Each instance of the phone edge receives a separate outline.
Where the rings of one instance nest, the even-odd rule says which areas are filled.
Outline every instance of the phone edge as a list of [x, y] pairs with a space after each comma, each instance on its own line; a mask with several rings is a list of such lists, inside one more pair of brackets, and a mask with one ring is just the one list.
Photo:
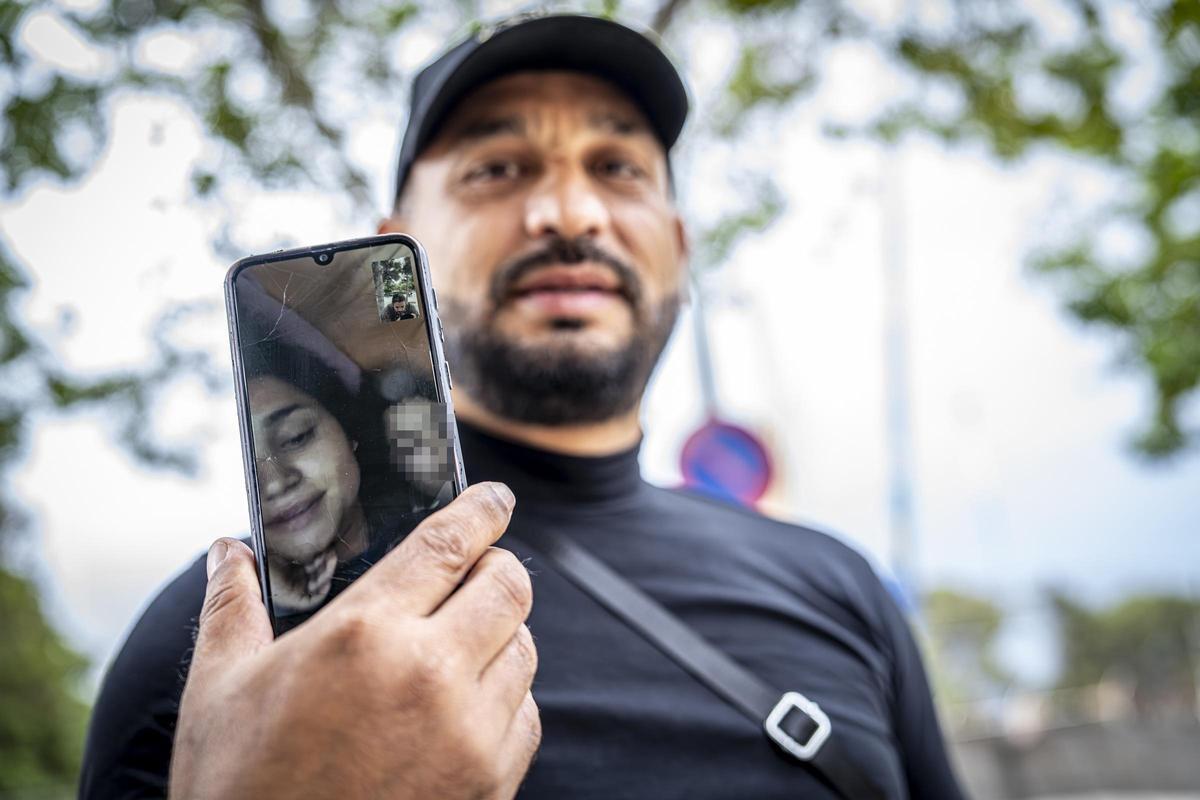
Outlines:
[[253, 436], [249, 412], [244, 365], [241, 355], [240, 328], [235, 299], [235, 281], [241, 271], [248, 267], [263, 263], [261, 256], [251, 255], [238, 260], [227, 271], [224, 284], [227, 318], [237, 413], [249, 518], [251, 546], [255, 557], [261, 595], [275, 638], [278, 634], [269, 580], [269, 570], [265, 568], [265, 546], [262, 540], [261, 505], [258, 493], [257, 473], [253, 448]]

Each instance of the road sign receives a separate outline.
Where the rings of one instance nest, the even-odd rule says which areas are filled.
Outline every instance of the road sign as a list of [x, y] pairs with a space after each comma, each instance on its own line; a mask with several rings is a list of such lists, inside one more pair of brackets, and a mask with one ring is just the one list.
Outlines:
[[773, 472], [770, 458], [764, 444], [750, 431], [734, 424], [712, 419], [696, 430], [685, 443], [681, 452], [680, 460], [685, 486], [691, 490], [752, 507], [762, 498], [770, 484]]

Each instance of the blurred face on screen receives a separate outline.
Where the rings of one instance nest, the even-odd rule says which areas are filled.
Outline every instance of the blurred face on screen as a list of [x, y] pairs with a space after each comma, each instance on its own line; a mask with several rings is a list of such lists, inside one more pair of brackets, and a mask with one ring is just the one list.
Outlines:
[[363, 517], [359, 499], [360, 472], [352, 446], [338, 421], [315, 399], [288, 383], [272, 376], [253, 378], [248, 385], [264, 531], [272, 556], [304, 564], [333, 549]]
[[674, 322], [684, 284], [685, 246], [682, 228], [670, 193], [665, 152], [641, 112], [622, 92], [601, 79], [571, 72], [524, 72], [502, 77], [479, 88], [457, 107], [415, 164], [390, 228], [409, 231], [427, 244], [442, 300], [448, 355], [457, 382], [470, 397], [501, 417], [554, 425], [604, 420], [635, 407]]
[[394, 467], [401, 476], [430, 498], [435, 497], [447, 484], [447, 476], [453, 467], [448, 429], [446, 405], [417, 397], [413, 397], [389, 407], [385, 413], [385, 422], [391, 459]]

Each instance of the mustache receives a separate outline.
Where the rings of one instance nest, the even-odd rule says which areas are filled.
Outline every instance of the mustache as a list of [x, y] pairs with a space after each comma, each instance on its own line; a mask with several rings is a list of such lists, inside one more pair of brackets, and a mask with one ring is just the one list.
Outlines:
[[490, 289], [490, 297], [493, 307], [498, 307], [512, 294], [514, 285], [530, 272], [543, 267], [558, 264], [579, 264], [590, 262], [603, 264], [613, 270], [619, 281], [618, 292], [636, 309], [640, 308], [643, 295], [642, 283], [635, 270], [621, 259], [613, 255], [586, 236], [569, 239], [557, 236], [547, 240], [544, 246], [533, 252], [512, 260], [501, 267], [494, 275]]

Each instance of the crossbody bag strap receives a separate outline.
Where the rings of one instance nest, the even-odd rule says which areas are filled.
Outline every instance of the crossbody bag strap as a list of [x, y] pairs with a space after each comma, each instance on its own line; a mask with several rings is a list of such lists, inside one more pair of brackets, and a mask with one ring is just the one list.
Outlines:
[[818, 704], [798, 691], [781, 692], [771, 687], [693, 631], [676, 616], [579, 545], [563, 537], [531, 530], [515, 535], [541, 552], [566, 578], [667, 655], [708, 688], [761, 727], [769, 739], [784, 752], [811, 767], [847, 800], [881, 800], [886, 795], [852, 759]]

